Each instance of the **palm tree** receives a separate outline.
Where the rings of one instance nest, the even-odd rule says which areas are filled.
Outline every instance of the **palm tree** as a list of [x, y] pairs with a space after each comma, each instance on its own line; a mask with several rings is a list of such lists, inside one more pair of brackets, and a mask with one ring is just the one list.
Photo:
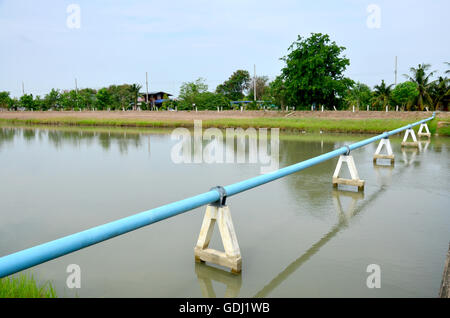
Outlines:
[[386, 86], [386, 85], [383, 79], [380, 85], [378, 85], [374, 86], [374, 100], [373, 104], [376, 106], [377, 105], [382, 105], [382, 109], [384, 109], [387, 104], [388, 106], [390, 99], [391, 91], [393, 84]]
[[139, 92], [142, 87], [141, 85], [137, 84], [132, 84], [130, 87], [130, 91], [134, 98], [134, 104], [133, 108], [136, 109], [137, 109], [137, 102], [139, 94]]
[[433, 102], [430, 93], [432, 82], [430, 82], [430, 77], [434, 74], [434, 70], [427, 75], [426, 71], [432, 66], [429, 64], [422, 63], [424, 64], [419, 64], [417, 68], [411, 67], [410, 70], [412, 76], [405, 74], [404, 75], [407, 79], [415, 84], [419, 94], [409, 103], [408, 108], [409, 110], [413, 106], [417, 106], [422, 111], [426, 105], [432, 106]]
[[[450, 69], [447, 69], [445, 72], [445, 74], [450, 74]], [[449, 67], [450, 67], [450, 62], [443, 62]]]
[[450, 102], [450, 84], [449, 86], [450, 80], [447, 78], [439, 77], [436, 81], [432, 82], [430, 89], [430, 95], [433, 101], [436, 110], [438, 109], [446, 111]]

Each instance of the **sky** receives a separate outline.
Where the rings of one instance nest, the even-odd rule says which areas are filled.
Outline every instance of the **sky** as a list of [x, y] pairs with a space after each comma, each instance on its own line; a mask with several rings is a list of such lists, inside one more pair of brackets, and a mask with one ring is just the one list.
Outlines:
[[289, 47], [299, 36], [306, 37], [313, 33], [325, 33], [340, 46], [345, 46], [344, 55], [351, 61], [344, 75], [373, 87], [384, 79], [387, 83], [394, 83], [395, 56], [398, 56], [398, 82], [404, 81], [410, 67], [427, 62], [441, 76], [446, 68], [444, 62], [450, 61], [449, 20], [450, 0], [412, 0], [369, 1], [359, 0], [281, 0], [275, 1], [255, 0], [216, 0], [164, 1], [118, 0], [100, 1], [0, 0], [0, 91], [10, 91], [12, 96], [21, 97], [23, 81], [25, 93], [43, 96], [53, 88], [73, 89], [77, 78], [78, 88], [91, 87], [96, 89], [114, 84], [139, 83], [145, 92], [145, 72], [149, 74], [149, 91], [161, 90], [177, 95], [181, 84], [202, 77], [212, 91], [238, 69], [248, 70], [252, 75], [255, 64], [257, 75], [266, 75], [272, 80], [279, 74], [284, 62], [279, 59], [286, 55]]

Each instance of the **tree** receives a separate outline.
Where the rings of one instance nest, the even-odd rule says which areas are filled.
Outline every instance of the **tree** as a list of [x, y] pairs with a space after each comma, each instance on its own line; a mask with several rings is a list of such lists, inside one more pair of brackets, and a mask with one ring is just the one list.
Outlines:
[[281, 106], [282, 109], [286, 103], [286, 89], [285, 85], [284, 80], [281, 76], [278, 76], [275, 80], [270, 83], [269, 82], [268, 95], [270, 96], [270, 100], [277, 105]]
[[216, 93], [221, 94], [233, 101], [241, 100], [244, 96], [244, 91], [250, 87], [250, 75], [248, 71], [244, 70], [237, 70], [231, 75], [229, 79], [222, 84], [218, 85], [216, 89]]
[[78, 94], [79, 106], [82, 109], [90, 109], [94, 107], [96, 103], [96, 94], [97, 94], [96, 90], [89, 88], [86, 88], [79, 90]]
[[370, 88], [365, 84], [358, 82], [356, 84], [352, 85], [352, 87], [348, 90], [346, 95], [345, 95], [344, 99], [348, 107], [356, 106], [358, 108], [371, 103], [372, 96], [372, 92]]
[[229, 106], [229, 102], [226, 97], [220, 94], [210, 92], [206, 91], [208, 92], [203, 92], [196, 95], [194, 101], [194, 102], [198, 108], [198, 109], [205, 110], [216, 110], [218, 106], [219, 107], [223, 107], [226, 108]]
[[135, 111], [137, 108], [137, 103], [140, 90], [142, 87], [141, 85], [137, 84], [132, 84], [129, 89], [130, 92], [133, 97], [134, 101], [133, 108]]
[[34, 99], [34, 109], [37, 110], [46, 110], [46, 106], [44, 100], [38, 94]]
[[378, 109], [384, 110], [385, 106], [389, 105], [390, 99], [391, 91], [393, 84], [386, 86], [386, 85], [383, 79], [380, 86], [378, 85], [374, 86], [374, 90], [373, 94], [374, 98], [373, 101], [373, 105]]
[[4, 92], [0, 92], [0, 108], [6, 109], [10, 108], [11, 103], [10, 92], [2, 91]]
[[391, 93], [391, 98], [393, 106], [394, 105], [398, 105], [404, 107], [406, 107], [413, 99], [417, 97], [418, 93], [416, 85], [412, 82], [408, 81], [406, 81], [395, 86]]
[[44, 100], [44, 104], [46, 109], [50, 109], [50, 108], [54, 109], [60, 106], [59, 104], [60, 100], [60, 94], [58, 90], [52, 88], [52, 89], [49, 93], [45, 95]]
[[417, 68], [411, 67], [409, 72], [413, 75], [411, 76], [404, 74], [407, 79], [415, 84], [418, 92], [418, 94], [408, 105], [408, 109], [418, 108], [420, 110], [424, 110], [425, 106], [432, 106], [433, 102], [429, 92], [431, 83], [430, 81], [430, 77], [433, 76], [434, 72], [430, 72], [429, 74], [425, 73], [430, 69], [431, 65], [423, 63], [424, 64], [419, 64]]
[[15, 97], [11, 99], [9, 109], [12, 110], [17, 110], [19, 106], [20, 108], [20, 103], [18, 99]]
[[206, 92], [208, 88], [208, 86], [203, 78], [199, 78], [193, 82], [184, 82], [180, 88], [180, 92], [179, 96], [180, 100], [180, 109], [192, 109], [192, 106], [195, 102], [195, 100], [199, 94]]
[[[130, 88], [131, 85], [127, 84], [125, 84], [118, 86], [117, 91], [117, 92], [119, 104], [119, 109], [124, 108], [129, 106], [133, 101], [135, 97], [136, 96], [131, 93]], [[148, 104], [144, 106], [147, 108]]]
[[68, 110], [74, 109], [77, 105], [78, 100], [78, 96], [75, 90], [70, 90], [72, 91], [65, 91], [61, 93], [60, 94], [59, 101], [60, 105], [63, 109]]
[[108, 108], [111, 103], [111, 95], [106, 88], [102, 88], [97, 92], [96, 97], [96, 104], [99, 110], [104, 110]]
[[33, 96], [32, 94], [25, 94], [20, 97], [19, 102], [20, 107], [22, 107], [26, 110], [32, 110], [35, 108]]
[[[117, 109], [128, 108], [128, 107], [134, 100], [135, 95], [134, 91], [132, 94], [131, 86], [128, 84], [124, 84], [120, 85], [110, 85], [107, 89], [111, 96], [111, 103], [109, 106], [110, 109]], [[139, 87], [138, 92], [138, 94], [140, 89]]]
[[447, 111], [450, 101], [450, 87], [448, 78], [439, 77], [436, 81], [432, 82], [430, 88], [430, 96], [433, 102], [434, 109], [437, 110]]
[[335, 42], [331, 42], [329, 36], [318, 33], [312, 33], [309, 38], [304, 39], [300, 36], [288, 49], [288, 55], [280, 59], [286, 63], [281, 74], [281, 81], [284, 85], [284, 94], [286, 101], [289, 105], [307, 109], [313, 104], [321, 104], [328, 108], [330, 108], [335, 105], [339, 107], [343, 102], [342, 98], [347, 90], [351, 85], [353, 81], [343, 76], [343, 72], [350, 63], [346, 57], [340, 57], [345, 47], [338, 46]]
[[[248, 92], [249, 92], [248, 97], [250, 100], [254, 100], [254, 87], [256, 86], [256, 99], [259, 100], [263, 99], [263, 97], [267, 94], [269, 86], [267, 85], [269, 78], [266, 76], [256, 76], [256, 79], [251, 81], [249, 85]], [[257, 85], [254, 85], [255, 81]]]

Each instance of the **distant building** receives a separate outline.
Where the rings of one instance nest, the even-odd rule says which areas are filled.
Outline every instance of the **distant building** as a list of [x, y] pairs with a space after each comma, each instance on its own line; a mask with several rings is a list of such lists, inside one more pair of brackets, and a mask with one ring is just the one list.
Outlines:
[[147, 99], [150, 105], [159, 106], [165, 101], [164, 96], [165, 94], [168, 98], [173, 95], [169, 93], [161, 91], [157, 91], [159, 92], [149, 92], [148, 95], [145, 93], [140, 93], [140, 98], [139, 96], [138, 102], [145, 103]]

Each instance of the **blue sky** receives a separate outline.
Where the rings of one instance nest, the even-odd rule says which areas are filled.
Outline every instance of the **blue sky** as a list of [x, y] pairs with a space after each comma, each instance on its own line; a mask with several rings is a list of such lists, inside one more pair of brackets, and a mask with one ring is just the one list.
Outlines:
[[[72, 89], [76, 76], [79, 88], [88, 87], [98, 88], [112, 84], [139, 83], [145, 87], [145, 71], [149, 73], [149, 90], [163, 90], [177, 95], [182, 82], [194, 80], [199, 77], [204, 77], [211, 91], [239, 68], [252, 72], [255, 63], [258, 75], [267, 75], [271, 79], [278, 75], [283, 64], [279, 59], [287, 53], [287, 48], [299, 35], [307, 36], [312, 32], [326, 33], [339, 45], [346, 47], [345, 55], [351, 60], [346, 75], [372, 86], [384, 80], [389, 83], [394, 83], [394, 58], [398, 56], [399, 83], [405, 79], [400, 74], [408, 73], [409, 67], [426, 62], [441, 74], [445, 68], [443, 62], [450, 61], [450, 42], [448, 36], [450, 28], [450, 0], [418, 1], [413, 0], [379, 1], [334, 0], [298, 1], [289, 0], [267, 1], [224, 0], [160, 1], [64, 1], [0, 0], [0, 91], [10, 91], [13, 96], [21, 96], [23, 80], [26, 93], [44, 96], [51, 88]], [[67, 8], [72, 3], [80, 6], [80, 28], [68, 28], [66, 21], [69, 15]], [[367, 6], [375, 3], [380, 9], [380, 28], [369, 28], [366, 23], [369, 16]]]

